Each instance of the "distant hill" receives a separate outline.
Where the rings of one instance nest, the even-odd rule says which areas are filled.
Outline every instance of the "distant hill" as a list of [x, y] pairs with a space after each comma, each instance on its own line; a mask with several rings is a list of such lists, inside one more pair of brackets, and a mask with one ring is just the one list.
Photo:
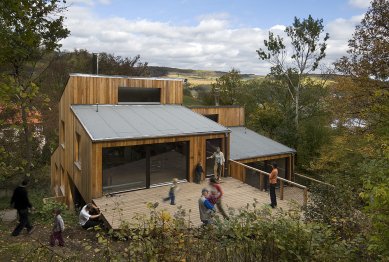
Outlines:
[[[148, 65], [148, 69], [150, 73], [150, 76], [155, 77], [162, 77], [181, 78], [188, 79], [189, 84], [196, 86], [199, 85], [208, 85], [215, 81], [217, 77], [218, 78], [229, 72], [217, 71], [200, 70], [188, 69], [183, 69], [167, 67], [149, 66]], [[242, 74], [243, 79], [245, 80], [257, 78], [261, 78], [262, 77], [252, 74]]]

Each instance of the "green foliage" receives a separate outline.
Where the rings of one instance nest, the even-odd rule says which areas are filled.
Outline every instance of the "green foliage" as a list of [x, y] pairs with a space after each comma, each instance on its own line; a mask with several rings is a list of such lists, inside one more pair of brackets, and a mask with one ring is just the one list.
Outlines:
[[220, 105], [233, 105], [238, 103], [238, 97], [241, 93], [241, 89], [243, 84], [242, 81], [242, 76], [240, 75], [240, 71], [236, 69], [232, 69], [226, 74], [216, 79], [216, 83], [212, 83], [211, 93], [215, 98], [216, 102], [217, 100]]
[[[268, 40], [264, 40], [264, 49], [261, 48], [256, 51], [260, 60], [266, 60], [272, 64], [270, 75], [274, 77], [278, 80], [282, 81], [284, 89], [287, 89], [292, 100], [295, 113], [295, 121], [296, 129], [299, 129], [300, 114], [303, 110], [299, 102], [304, 100], [301, 93], [305, 86], [306, 80], [310, 81], [306, 78], [310, 72], [316, 70], [320, 62], [325, 56], [326, 42], [329, 37], [328, 32], [322, 40], [320, 38], [324, 30], [323, 19], [314, 19], [310, 16], [306, 19], [301, 20], [295, 16], [293, 24], [285, 29], [285, 33], [289, 37], [290, 45], [284, 44], [284, 40], [280, 36], [276, 36], [270, 31]], [[288, 62], [288, 56], [292, 62]]]
[[53, 211], [57, 210], [57, 209], [61, 210], [61, 215], [64, 220], [68, 222], [72, 221], [74, 222], [75, 220], [74, 213], [70, 211], [66, 205], [62, 203], [58, 202], [54, 200], [48, 200], [47, 202], [42, 205], [37, 207], [36, 211], [34, 212], [34, 216], [35, 220], [38, 220], [44, 223], [46, 223], [50, 224], [54, 219]]
[[385, 0], [372, 0], [370, 6], [360, 24], [357, 26], [353, 35], [349, 42], [349, 51], [350, 57], [343, 57], [336, 63], [337, 69], [346, 74], [362, 77], [370, 77], [384, 81], [387, 81], [389, 74], [389, 58], [384, 54], [387, 54], [389, 50], [389, 34], [387, 17], [389, 17], [389, 3]]
[[[186, 219], [186, 212], [181, 209], [173, 216], [166, 211], [158, 209], [158, 203], [153, 204], [149, 203], [150, 216], [136, 216], [137, 222], [131, 224], [123, 223], [121, 229], [117, 231], [111, 230], [105, 233], [97, 228], [96, 240], [103, 246], [96, 250], [109, 260], [116, 261], [124, 260], [139, 261], [287, 261], [354, 261], [360, 254], [355, 244], [343, 241], [329, 228], [319, 223], [304, 223], [299, 214], [298, 210], [271, 212], [270, 208], [258, 208], [256, 203], [238, 211], [231, 211], [230, 220], [224, 221], [216, 218], [216, 223], [211, 226], [203, 226], [199, 228], [193, 228]], [[114, 238], [125, 243], [119, 253], [115, 248]], [[85, 249], [91, 250], [92, 246], [85, 245]]]
[[[33, 157], [35, 149], [33, 144], [34, 136], [34, 123], [28, 118], [36, 112], [35, 104], [45, 104], [47, 97], [41, 95], [39, 87], [36, 83], [37, 78], [40, 74], [47, 67], [47, 63], [41, 63], [44, 56], [52, 52], [60, 47], [59, 41], [67, 37], [70, 32], [63, 26], [64, 19], [63, 12], [67, 9], [62, 5], [64, 1], [56, 0], [45, 1], [41, 0], [30, 0], [14, 1], [6, 0], [0, 2], [0, 37], [2, 40], [0, 44], [0, 71], [2, 90], [0, 96], [3, 108], [16, 110], [17, 114], [15, 118], [20, 118], [20, 121], [11, 120], [13, 126], [10, 128], [20, 133], [20, 138], [14, 140], [19, 150], [19, 153], [26, 163], [17, 163], [27, 170], [31, 170], [34, 165]], [[4, 123], [0, 127], [4, 130]]]

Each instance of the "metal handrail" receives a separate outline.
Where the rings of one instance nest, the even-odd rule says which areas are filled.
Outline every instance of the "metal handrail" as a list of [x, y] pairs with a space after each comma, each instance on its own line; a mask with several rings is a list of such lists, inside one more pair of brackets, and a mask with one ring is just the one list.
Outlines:
[[307, 176], [296, 173], [294, 173], [294, 175], [310, 180], [315, 182], [318, 183], [325, 185], [330, 186], [335, 188], [335, 186], [331, 184], [315, 179]]
[[[303, 200], [305, 205], [307, 204], [308, 194], [308, 188], [305, 186], [286, 179], [279, 177], [276, 179], [280, 181], [280, 199], [283, 200], [284, 182], [288, 183], [304, 190]], [[230, 159], [229, 161], [233, 163], [235, 163], [244, 167], [252, 170], [259, 173], [259, 174], [263, 174], [269, 176], [270, 176], [270, 173], [260, 170], [242, 163]]]

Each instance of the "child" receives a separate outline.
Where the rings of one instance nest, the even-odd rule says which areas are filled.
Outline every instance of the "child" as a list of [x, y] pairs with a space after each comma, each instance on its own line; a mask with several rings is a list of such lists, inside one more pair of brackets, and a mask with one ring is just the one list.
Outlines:
[[59, 209], [55, 209], [57, 210], [53, 210], [54, 220], [54, 224], [52, 233], [50, 237], [50, 244], [52, 247], [55, 246], [55, 243], [57, 239], [58, 241], [59, 246], [64, 246], [64, 241], [62, 235], [63, 230], [64, 232], [64, 222], [60, 214], [61, 214], [61, 210]]
[[172, 185], [170, 187], [169, 191], [169, 195], [168, 197], [163, 199], [163, 201], [167, 201], [170, 200], [170, 204], [172, 205], [176, 205], [175, 200], [175, 195], [178, 190], [178, 179], [176, 178], [175, 177], [172, 181]]

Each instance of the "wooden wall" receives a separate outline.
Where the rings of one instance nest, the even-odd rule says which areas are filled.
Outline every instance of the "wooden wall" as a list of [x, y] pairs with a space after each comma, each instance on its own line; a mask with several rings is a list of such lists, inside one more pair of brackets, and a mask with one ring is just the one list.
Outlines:
[[218, 116], [218, 123], [225, 126], [244, 126], [245, 122], [245, 115], [244, 108], [240, 106], [206, 106], [204, 107], [190, 107], [191, 110], [200, 114], [205, 115], [212, 115], [217, 114]]
[[230, 159], [224, 147], [226, 138], [229, 143], [229, 137], [226, 137], [225, 134], [208, 134], [210, 135], [188, 136], [184, 136], [163, 138], [136, 140], [117, 141], [93, 143], [91, 153], [92, 151], [92, 162], [90, 172], [90, 184], [92, 189], [89, 199], [100, 197], [102, 196], [102, 149], [108, 147], [128, 146], [163, 143], [189, 141], [189, 181], [192, 182], [194, 178], [194, 168], [200, 160], [204, 165], [206, 161], [206, 140], [208, 139], [223, 138], [223, 146], [222, 150], [226, 155], [226, 159]]
[[[72, 199], [70, 181], [75, 184], [86, 201], [90, 200], [91, 196], [96, 192], [96, 182], [90, 176], [90, 170], [95, 169], [91, 164], [96, 162], [91, 159], [97, 157], [94, 151], [94, 146], [87, 135], [85, 131], [78, 122], [70, 108], [71, 104], [117, 104], [118, 100], [118, 86], [153, 88], [161, 88], [161, 104], [182, 104], [183, 94], [183, 82], [179, 79], [136, 78], [124, 77], [107, 77], [90, 75], [74, 74], [69, 77], [68, 82], [64, 90], [59, 103], [59, 128], [61, 131], [61, 121], [65, 124], [64, 132], [60, 131], [60, 144], [58, 148], [54, 153], [52, 157], [51, 173], [53, 190], [60, 185], [66, 196], [66, 204], [71, 205]], [[80, 165], [74, 163], [74, 155], [75, 135], [76, 132], [80, 133], [81, 141], [80, 149], [82, 154]]]
[[161, 88], [161, 104], [183, 104], [183, 82], [177, 78], [177, 80], [152, 78], [141, 78], [119, 77], [108, 77], [88, 75], [71, 75], [65, 90], [69, 88], [72, 92], [72, 104], [118, 104], [118, 87], [129, 87], [152, 88]]
[[[282, 158], [286, 159], [286, 166], [285, 166], [287, 174], [286, 175], [286, 179], [290, 180], [294, 178], [292, 176], [294, 168], [293, 163], [293, 159], [294, 155], [292, 154], [280, 154], [282, 155], [277, 155], [261, 157], [248, 159], [238, 160], [234, 160], [244, 164], [269, 160], [284, 159]], [[229, 169], [231, 176], [235, 178], [244, 182], [245, 182], [246, 176], [246, 170], [244, 167], [233, 162], [229, 162]]]

